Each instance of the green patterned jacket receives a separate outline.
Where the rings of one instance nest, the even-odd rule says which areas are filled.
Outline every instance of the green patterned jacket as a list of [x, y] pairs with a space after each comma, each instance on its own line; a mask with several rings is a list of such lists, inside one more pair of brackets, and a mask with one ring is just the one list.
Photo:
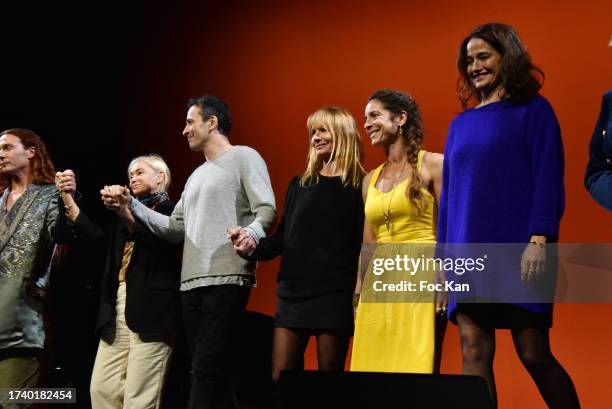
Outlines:
[[10, 190], [6, 188], [0, 199], [0, 350], [6, 353], [8, 348], [43, 348], [45, 338], [43, 316], [43, 301], [45, 289], [49, 280], [50, 263], [54, 249], [56, 219], [58, 215], [58, 191], [54, 185], [43, 185], [31, 184], [7, 213], [5, 204]]

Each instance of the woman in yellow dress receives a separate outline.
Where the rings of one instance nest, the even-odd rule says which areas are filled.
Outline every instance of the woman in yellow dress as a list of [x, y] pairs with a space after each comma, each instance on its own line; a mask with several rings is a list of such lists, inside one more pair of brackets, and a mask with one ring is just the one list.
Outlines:
[[[365, 206], [364, 245], [377, 243], [375, 256], [394, 254], [399, 250], [411, 257], [433, 257], [436, 238], [435, 232], [437, 203], [441, 188], [443, 155], [421, 151], [423, 136], [421, 116], [417, 104], [411, 96], [395, 90], [384, 89], [375, 92], [369, 99], [365, 109], [365, 129], [373, 145], [384, 147], [388, 159], [364, 178], [362, 189]], [[380, 286], [381, 275], [374, 275], [371, 268], [357, 283], [356, 293], [361, 293], [356, 316], [351, 365], [352, 371], [433, 373], [439, 364], [439, 349], [446, 323], [436, 330], [436, 311], [441, 317], [447, 307], [441, 303], [435, 304], [435, 293], [419, 293], [419, 300], [403, 298], [396, 293], [374, 291], [375, 286]], [[409, 281], [432, 280], [431, 274], [418, 271], [416, 275], [402, 274], [402, 278]], [[383, 280], [388, 283], [390, 279], [388, 275]]]

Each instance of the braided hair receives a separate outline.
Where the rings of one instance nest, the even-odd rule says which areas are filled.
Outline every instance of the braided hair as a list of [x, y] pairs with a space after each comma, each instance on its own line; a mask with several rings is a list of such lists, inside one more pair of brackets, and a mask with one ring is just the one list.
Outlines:
[[412, 177], [409, 182], [406, 191], [406, 195], [410, 201], [415, 207], [419, 213], [426, 207], [427, 200], [421, 189], [422, 187], [422, 178], [417, 169], [418, 158], [423, 142], [424, 136], [421, 113], [416, 101], [408, 94], [403, 92], [390, 89], [382, 89], [375, 92], [369, 97], [368, 101], [376, 100], [380, 102], [386, 110], [390, 112], [393, 118], [399, 115], [404, 111], [407, 115], [407, 121], [404, 125], [400, 127], [398, 136], [403, 138], [408, 145], [407, 156], [407, 160], [412, 169]]

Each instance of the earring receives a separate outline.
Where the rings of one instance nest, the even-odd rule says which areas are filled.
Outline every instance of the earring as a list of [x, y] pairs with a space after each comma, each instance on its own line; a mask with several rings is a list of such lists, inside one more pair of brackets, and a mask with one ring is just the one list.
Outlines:
[[398, 136], [402, 137], [403, 135], [403, 129], [401, 125], [400, 125], [398, 129]]

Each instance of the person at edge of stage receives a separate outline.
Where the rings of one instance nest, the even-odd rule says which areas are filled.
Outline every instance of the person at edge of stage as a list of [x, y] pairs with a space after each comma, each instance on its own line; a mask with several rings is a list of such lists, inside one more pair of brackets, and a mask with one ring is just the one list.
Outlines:
[[[459, 48], [457, 65], [459, 73], [458, 94], [464, 111], [451, 122], [446, 140], [443, 180], [439, 212], [438, 237], [439, 243], [522, 243], [516, 254], [516, 262], [503, 266], [507, 296], [516, 298], [529, 292], [540, 278], [553, 278], [556, 261], [547, 256], [546, 243], [556, 243], [559, 236], [559, 225], [564, 209], [564, 159], [560, 128], [551, 104], [539, 93], [545, 75], [532, 61], [517, 32], [509, 24], [491, 23], [479, 26], [463, 39]], [[572, 380], [551, 352], [549, 334], [552, 323], [552, 303], [546, 302], [457, 303], [449, 291], [449, 319], [459, 327], [463, 362], [462, 373], [481, 376], [486, 380], [492, 401], [497, 405], [493, 367], [496, 328], [509, 328], [517, 353], [549, 408], [579, 408], [579, 401]]]
[[[589, 155], [589, 159], [584, 180], [585, 187], [596, 201], [598, 203], [607, 209], [612, 211], [612, 101], [612, 90], [610, 90], [603, 95], [600, 112], [590, 143]], [[608, 45], [612, 48], [612, 35]]]
[[[52, 266], [59, 260], [61, 251], [55, 243], [66, 243], [70, 237], [68, 232], [59, 228], [58, 217], [59, 194], [54, 184], [55, 167], [43, 140], [31, 129], [15, 128], [0, 132], [0, 269], [0, 388], [34, 388], [44, 381], [47, 335], [45, 328], [45, 315], [48, 311], [47, 298]], [[5, 394], [0, 402], [0, 407], [30, 408], [30, 403], [8, 403], [9, 394]]]

